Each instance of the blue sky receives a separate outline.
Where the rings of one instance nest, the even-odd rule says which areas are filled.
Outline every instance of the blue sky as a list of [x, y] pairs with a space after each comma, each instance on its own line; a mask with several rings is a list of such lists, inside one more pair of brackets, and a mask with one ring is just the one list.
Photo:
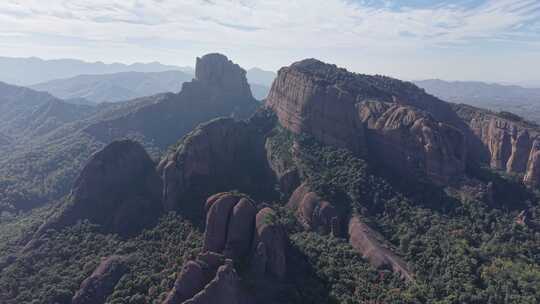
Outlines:
[[274, 70], [306, 57], [313, 57], [340, 65], [357, 72], [385, 74], [406, 79], [440, 78], [452, 80], [477, 80], [525, 84], [540, 86], [540, 0], [459, 0], [455, 1], [427, 0], [386, 1], [380, 0], [101, 0], [1, 0], [0, 5], [0, 56], [56, 58], [77, 58], [90, 61], [121, 62], [127, 63], [156, 61], [179, 65], [193, 65], [195, 57], [210, 52], [222, 52], [245, 67], [255, 66]]

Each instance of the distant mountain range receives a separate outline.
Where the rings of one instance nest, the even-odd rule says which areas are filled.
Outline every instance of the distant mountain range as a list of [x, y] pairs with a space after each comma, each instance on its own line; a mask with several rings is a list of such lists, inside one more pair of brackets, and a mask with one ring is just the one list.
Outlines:
[[193, 78], [193, 74], [188, 73], [176, 70], [171, 71], [157, 72], [127, 72], [99, 75], [82, 75], [64, 79], [59, 79], [30, 86], [33, 90], [45, 91], [63, 99], [84, 99], [94, 103], [123, 101], [165, 92], [179, 92], [183, 83], [189, 81]]
[[[38, 91], [47, 92], [70, 103], [91, 105], [97, 103], [123, 101], [166, 92], [179, 92], [183, 83], [189, 81], [194, 77], [194, 68], [165, 65], [157, 62], [149, 63], [137, 63], [128, 65], [119, 63], [107, 64], [100, 62], [88, 62], [72, 59], [45, 60], [37, 58], [16, 58], [0, 57], [0, 81], [15, 85], [28, 87]], [[261, 100], [266, 98], [276, 73], [256, 68], [247, 70], [247, 77], [255, 98]]]
[[429, 93], [449, 102], [459, 103], [463, 103], [479, 107], [487, 108], [494, 111], [509, 111], [521, 116], [528, 120], [540, 122], [540, 88], [526, 88], [514, 85], [491, 84], [482, 82], [462, 81], [446, 81], [435, 79], [427, 80], [415, 81], [415, 84], [424, 89]]
[[108, 74], [126, 72], [160, 72], [174, 70], [183, 71], [187, 73], [193, 73], [192, 67], [180, 67], [168, 65], [164, 65], [157, 62], [147, 63], [136, 63], [128, 65], [119, 63], [108, 64], [101, 62], [89, 62], [73, 59], [44, 60], [39, 58], [20, 58], [0, 57], [0, 80], [12, 84], [25, 86], [32, 85], [57, 79], [69, 78], [80, 75]]

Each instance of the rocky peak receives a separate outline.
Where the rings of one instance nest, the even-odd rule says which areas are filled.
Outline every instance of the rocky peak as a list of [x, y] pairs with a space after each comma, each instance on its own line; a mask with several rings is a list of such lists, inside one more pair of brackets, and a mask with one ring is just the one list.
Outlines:
[[79, 220], [86, 219], [95, 224], [99, 224], [104, 231], [116, 233], [123, 235], [131, 235], [154, 223], [161, 213], [161, 195], [162, 183], [156, 172], [154, 163], [141, 145], [136, 142], [128, 140], [120, 140], [112, 143], [93, 155], [81, 172], [65, 205], [56, 216], [42, 226], [39, 231], [44, 231], [49, 228], [59, 228], [73, 224]]
[[195, 76], [198, 81], [208, 86], [221, 89], [239, 96], [247, 96], [252, 97], [250, 88], [246, 76], [246, 71], [238, 65], [229, 60], [226, 56], [216, 53], [211, 53], [196, 59], [196, 67]]

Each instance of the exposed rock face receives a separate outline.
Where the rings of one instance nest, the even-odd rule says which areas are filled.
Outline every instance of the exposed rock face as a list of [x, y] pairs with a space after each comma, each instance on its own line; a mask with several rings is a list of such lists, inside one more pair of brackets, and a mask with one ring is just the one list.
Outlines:
[[189, 82], [183, 83], [181, 91], [177, 94], [170, 93], [147, 97], [132, 101], [127, 105], [117, 111], [110, 111], [98, 122], [87, 127], [84, 131], [103, 141], [108, 142], [116, 138], [135, 136], [146, 138], [160, 148], [165, 149], [193, 129], [199, 124], [218, 117], [232, 117], [240, 119], [249, 118], [255, 111], [259, 104], [252, 95], [243, 69], [229, 60], [224, 55], [216, 54], [209, 54], [197, 59], [196, 68], [196, 78]]
[[458, 177], [464, 173], [466, 161], [465, 140], [461, 132], [455, 128], [447, 124], [435, 121], [429, 114], [409, 106], [373, 101], [365, 101], [359, 107], [359, 116], [368, 128], [368, 144], [372, 153], [385, 162], [391, 163], [404, 175], [408, 176], [412, 173], [419, 176], [425, 174], [433, 181], [444, 184], [449, 182], [451, 178]]
[[252, 123], [223, 118], [215, 120], [200, 126], [188, 135], [175, 152], [171, 153], [161, 161], [158, 170], [164, 181], [163, 199], [166, 209], [172, 210], [182, 207], [181, 201], [188, 195], [208, 196], [212, 193], [237, 189], [249, 193], [264, 193], [265, 189], [271, 186], [269, 181], [271, 177], [267, 165], [264, 147], [264, 132], [254, 127]]
[[237, 96], [243, 98], [253, 97], [252, 96], [246, 76], [246, 71], [239, 66], [231, 61], [225, 56], [221, 54], [214, 53], [212, 54], [208, 54], [196, 60], [196, 71], [195, 73], [196, 79], [209, 87], [213, 87], [223, 91], [232, 96]]
[[[288, 207], [295, 211], [296, 217], [305, 229], [315, 231], [319, 233], [330, 233], [338, 237], [342, 236], [346, 233], [350, 243], [371, 265], [377, 268], [386, 267], [396, 273], [402, 278], [407, 281], [412, 280], [412, 274], [408, 269], [406, 263], [389, 249], [383, 246], [384, 239], [368, 226], [362, 222], [358, 216], [351, 216], [342, 212], [340, 213], [331, 203], [323, 199], [310, 189], [308, 185], [304, 183], [294, 191], [287, 204]], [[343, 222], [347, 222], [348, 219], [348, 231], [344, 233], [341, 232], [341, 227]]]
[[118, 233], [122, 235], [131, 235], [150, 225], [156, 221], [162, 211], [161, 202], [161, 195], [162, 183], [155, 170], [154, 164], [142, 146], [136, 142], [125, 140], [111, 143], [102, 150], [93, 155], [79, 176], [71, 193], [68, 203], [55, 218], [41, 226], [39, 231], [44, 231], [49, 228], [58, 228], [74, 224], [77, 220], [87, 219], [93, 223], [101, 225], [104, 231]]
[[106, 298], [111, 294], [115, 286], [122, 276], [129, 270], [126, 258], [122, 256], [111, 256], [102, 260], [102, 261], [93, 273], [86, 279], [82, 283], [79, 290], [77, 291], [72, 300], [72, 304], [88, 304], [105, 303]]
[[257, 212], [255, 203], [244, 195], [226, 192], [217, 194], [208, 198], [205, 207], [207, 211], [204, 250], [195, 261], [191, 261], [185, 264], [182, 271], [178, 276], [173, 289], [169, 293], [163, 304], [198, 303], [261, 303], [255, 294], [241, 285], [240, 275], [234, 267], [234, 262], [245, 263], [250, 268], [242, 270], [255, 275], [252, 283], [264, 286], [268, 282], [275, 279], [283, 279], [286, 272], [285, 252], [287, 243], [285, 233], [281, 226], [272, 222], [275, 215], [273, 209], [265, 208]]
[[[254, 262], [263, 272], [258, 275], [270, 274], [278, 278], [283, 278], [286, 273], [286, 263], [285, 252], [287, 243], [286, 242], [286, 234], [282, 227], [276, 223], [277, 218], [275, 212], [269, 208], [264, 208], [257, 213], [255, 227], [254, 246], [256, 253], [254, 256]], [[266, 267], [264, 267], [264, 262], [266, 262]]]
[[404, 280], [409, 281], [413, 280], [412, 275], [408, 269], [407, 264], [403, 260], [386, 248], [382, 246], [375, 232], [368, 226], [361, 221], [357, 216], [353, 216], [349, 223], [349, 242], [364, 258], [368, 260], [370, 264], [377, 268], [386, 267], [399, 274]]
[[404, 173], [408, 173], [411, 168], [439, 183], [446, 183], [463, 173], [466, 160], [466, 148], [469, 138], [463, 134], [468, 128], [453, 111], [450, 105], [426, 93], [411, 83], [404, 82], [386, 77], [355, 74], [331, 65], [312, 59], [307, 59], [280, 70], [265, 105], [275, 112], [281, 125], [296, 134], [308, 133], [323, 143], [349, 149], [361, 155], [367, 155], [393, 167]]
[[504, 170], [509, 173], [525, 174], [524, 181], [527, 185], [537, 186], [540, 179], [540, 173], [537, 169], [540, 165], [538, 160], [536, 144], [540, 136], [540, 128], [522, 120], [518, 117], [510, 116], [505, 117], [500, 114], [496, 114], [489, 111], [465, 105], [454, 105], [455, 110], [461, 118], [468, 123], [473, 132], [482, 142], [486, 148], [490, 166], [495, 169]]
[[335, 236], [341, 236], [341, 224], [343, 216], [339, 214], [338, 210], [329, 202], [321, 198], [314, 192], [310, 190], [308, 185], [304, 183], [293, 192], [286, 206], [296, 211], [296, 215], [299, 221], [306, 229], [316, 231], [323, 234], [330, 233]]
[[[296, 134], [307, 133], [312, 135], [322, 142], [327, 144], [350, 149], [356, 152], [366, 153], [363, 135], [363, 128], [355, 115], [355, 106], [356, 96], [348, 90], [344, 90], [340, 85], [327, 80], [333, 75], [325, 75], [311, 72], [310, 68], [326, 68], [324, 64], [315, 60], [305, 60], [288, 67], [282, 68], [273, 84], [272, 88], [266, 101], [266, 105], [275, 111], [281, 125]], [[329, 74], [334, 71], [328, 70]]]
[[524, 177], [524, 182], [528, 185], [535, 187], [540, 186], [540, 139], [536, 139], [533, 144], [530, 154], [527, 167], [526, 173]]

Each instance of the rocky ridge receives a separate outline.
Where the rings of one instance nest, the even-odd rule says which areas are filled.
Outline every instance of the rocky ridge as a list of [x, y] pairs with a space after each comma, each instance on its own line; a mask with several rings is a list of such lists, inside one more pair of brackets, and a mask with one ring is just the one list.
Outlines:
[[510, 173], [524, 175], [523, 180], [526, 184], [535, 187], [540, 186], [540, 159], [538, 159], [538, 147], [540, 144], [540, 127], [522, 120], [521, 118], [509, 113], [498, 114], [485, 110], [465, 105], [453, 105], [456, 112], [463, 120], [467, 122], [473, 132], [482, 142], [485, 147], [485, 157], [490, 167]]
[[115, 286], [122, 276], [129, 270], [128, 261], [127, 257], [114, 255], [103, 259], [99, 265], [90, 276], [83, 281], [79, 289], [74, 296], [71, 303], [74, 304], [86, 304], [105, 303], [107, 296], [113, 291]]

